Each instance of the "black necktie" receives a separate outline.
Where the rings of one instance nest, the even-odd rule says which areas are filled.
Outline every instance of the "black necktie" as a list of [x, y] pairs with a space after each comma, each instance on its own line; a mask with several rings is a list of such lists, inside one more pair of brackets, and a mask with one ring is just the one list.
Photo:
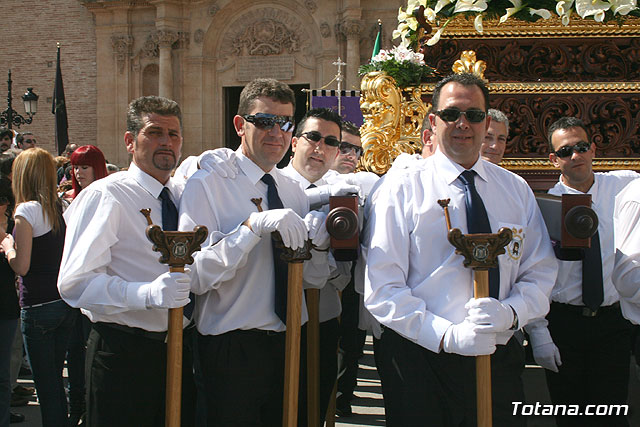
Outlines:
[[[483, 202], [475, 186], [475, 178], [476, 172], [471, 170], [466, 170], [459, 175], [458, 179], [463, 183], [464, 187], [465, 199], [468, 233], [472, 234], [481, 233], [490, 233], [492, 232], [487, 213]], [[491, 268], [489, 271], [489, 289], [490, 297], [497, 299], [499, 298], [500, 277], [499, 272], [499, 268]]]
[[[176, 231], [178, 227], [178, 212], [175, 205], [171, 199], [169, 190], [167, 187], [163, 187], [159, 197], [161, 199], [162, 209], [162, 223], [164, 231]], [[190, 301], [184, 308], [184, 316], [191, 320], [193, 312], [195, 299], [195, 294], [189, 293]]]
[[591, 238], [591, 247], [585, 250], [585, 255], [582, 264], [582, 295], [583, 303], [593, 311], [596, 311], [603, 301], [603, 282], [602, 265], [599, 236], [597, 231]]
[[[275, 241], [271, 239], [275, 276], [275, 312], [282, 322], [286, 324], [287, 293], [288, 267], [287, 263], [281, 259], [282, 249], [275, 246]], [[280, 209], [284, 208], [283, 204], [278, 194], [274, 178], [270, 174], [266, 174], [260, 179], [268, 186], [267, 197], [267, 201], [269, 209]]]

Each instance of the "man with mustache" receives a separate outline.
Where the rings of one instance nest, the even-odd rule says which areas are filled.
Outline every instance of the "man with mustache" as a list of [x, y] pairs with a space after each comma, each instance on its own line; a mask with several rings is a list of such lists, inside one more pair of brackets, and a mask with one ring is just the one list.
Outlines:
[[[545, 369], [550, 397], [554, 404], [581, 405], [581, 411], [588, 404], [626, 404], [628, 391], [631, 324], [623, 317], [620, 306], [620, 296], [611, 281], [615, 255], [613, 222], [615, 197], [628, 183], [640, 176], [637, 172], [623, 170], [603, 173], [593, 173], [592, 163], [596, 153], [596, 145], [589, 139], [588, 127], [577, 117], [563, 117], [552, 124], [548, 129], [549, 159], [561, 172], [558, 183], [548, 191], [552, 195], [573, 194], [591, 194], [592, 206], [598, 216], [598, 233], [591, 238], [591, 248], [567, 250], [560, 248], [560, 242], [554, 242], [559, 264], [558, 276], [551, 294], [551, 306], [548, 316], [532, 322], [525, 328], [529, 334], [535, 361]], [[595, 424], [628, 425], [626, 417], [622, 416], [604, 421], [603, 417], [555, 416], [558, 426]]]
[[[171, 174], [180, 157], [183, 140], [181, 109], [175, 101], [156, 96], [146, 96], [131, 101], [127, 113], [127, 130], [124, 135], [124, 143], [133, 160], [127, 171], [109, 175], [82, 191], [66, 211], [67, 235], [58, 283], [61, 296], [71, 306], [79, 308], [92, 321], [92, 329], [88, 340], [86, 360], [88, 377], [87, 424], [94, 426], [135, 425], [148, 426], [164, 424], [165, 400], [166, 344], [168, 309], [186, 306], [190, 300], [191, 278], [187, 273], [169, 273], [167, 266], [158, 262], [158, 253], [153, 251], [145, 233], [147, 221], [139, 210], [150, 208], [152, 221], [167, 230], [176, 230], [178, 221], [177, 205], [183, 188], [171, 178]], [[183, 344], [182, 402], [182, 426], [194, 426], [195, 389], [192, 372], [191, 329], [186, 329]]]

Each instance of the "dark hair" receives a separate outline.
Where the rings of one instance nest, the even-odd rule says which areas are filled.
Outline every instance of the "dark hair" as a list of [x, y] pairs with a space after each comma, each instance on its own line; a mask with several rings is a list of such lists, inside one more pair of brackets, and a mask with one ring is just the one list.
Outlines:
[[13, 150], [8, 150], [0, 154], [0, 177], [8, 177], [11, 173], [12, 166], [15, 159], [17, 155]]
[[458, 74], [454, 73], [444, 78], [437, 83], [434, 89], [432, 97], [432, 112], [438, 111], [438, 108], [440, 93], [443, 87], [450, 82], [455, 82], [465, 86], [476, 86], [482, 91], [485, 102], [485, 111], [489, 110], [489, 92], [484, 80], [475, 74], [471, 73], [462, 73]]
[[146, 114], [158, 114], [162, 116], [174, 116], [178, 118], [182, 130], [182, 116], [180, 107], [175, 101], [159, 96], [144, 96], [133, 100], [128, 106], [127, 115], [127, 131], [132, 132], [136, 138], [143, 126], [142, 117]]
[[240, 95], [239, 104], [237, 114], [242, 116], [250, 113], [253, 106], [253, 101], [260, 97], [267, 97], [280, 102], [284, 104], [291, 103], [295, 112], [295, 95], [292, 89], [286, 84], [275, 79], [267, 78], [259, 78], [253, 80], [244, 87]]
[[4, 129], [0, 129], [0, 140], [1, 140], [6, 137], [4, 136], [9, 136], [12, 140], [13, 138], [13, 133], [11, 130], [2, 128]]
[[355, 136], [360, 137], [360, 128], [358, 127], [353, 123], [349, 121], [344, 120], [343, 122], [342, 120], [342, 131]]
[[547, 135], [548, 139], [548, 143], [550, 148], [550, 152], [555, 152], [555, 149], [552, 144], [552, 136], [554, 132], [558, 130], [571, 128], [576, 127], [582, 128], [585, 132], [589, 140], [589, 132], [587, 128], [582, 120], [576, 117], [562, 117], [550, 125]]
[[11, 219], [13, 212], [15, 205], [15, 200], [12, 189], [12, 184], [10, 180], [6, 176], [2, 176], [0, 179], [0, 197], [5, 197], [8, 199], [9, 203], [5, 214]]
[[303, 133], [306, 121], [310, 118], [316, 118], [336, 123], [342, 132], [342, 120], [338, 113], [333, 110], [329, 108], [315, 108], [308, 111], [297, 125], [296, 130], [295, 136], [298, 137]]
[[[70, 157], [71, 165], [87, 165], [93, 167], [94, 176], [94, 180], [97, 180], [106, 177], [108, 174], [106, 167], [106, 162], [103, 153], [96, 147], [92, 145], [85, 145], [74, 150]], [[74, 173], [72, 173], [73, 197], [74, 199], [82, 189], [79, 184]]]

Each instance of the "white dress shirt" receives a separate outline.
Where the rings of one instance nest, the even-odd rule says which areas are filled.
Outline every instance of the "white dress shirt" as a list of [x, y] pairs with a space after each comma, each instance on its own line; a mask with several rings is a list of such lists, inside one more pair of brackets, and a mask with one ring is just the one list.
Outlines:
[[[261, 181], [264, 171], [237, 149], [238, 174], [234, 179], [220, 177], [216, 172], [208, 173], [200, 169], [188, 180], [181, 200], [179, 230], [191, 230], [197, 225], [206, 225], [210, 234], [201, 251], [195, 254], [192, 275], [192, 291], [197, 294], [195, 315], [196, 325], [200, 333], [206, 335], [217, 335], [234, 330], [261, 329], [281, 332], [287, 328], [274, 312], [275, 290], [274, 270], [270, 232], [261, 237], [242, 224], [257, 208], [251, 198], [262, 198], [262, 208], [267, 211], [267, 185]], [[293, 210], [303, 218], [309, 210], [307, 197], [296, 182], [285, 176], [274, 167], [269, 173], [274, 177], [283, 205]], [[326, 253], [312, 251], [312, 259], [304, 263], [304, 280], [316, 287], [323, 285], [329, 273]], [[302, 323], [308, 319], [306, 308], [303, 302]]]
[[[407, 169], [402, 169], [382, 182], [377, 190], [365, 238], [368, 246], [365, 286], [365, 305], [379, 322], [431, 351], [438, 352], [445, 331], [452, 325], [463, 321], [467, 313], [464, 306], [473, 295], [473, 270], [463, 267], [463, 258], [447, 240], [448, 232], [442, 207], [437, 203], [439, 199], [450, 199], [449, 208], [452, 226], [466, 233], [467, 227], [464, 190], [457, 178], [464, 169], [450, 160], [439, 149], [434, 155]], [[514, 238], [499, 259], [501, 281], [499, 299], [516, 311], [521, 327], [531, 319], [545, 315], [549, 308], [549, 295], [557, 273], [557, 266], [547, 231], [533, 194], [525, 180], [500, 167], [479, 158], [472, 168], [477, 174], [475, 181], [477, 189], [483, 200], [494, 233], [504, 226], [512, 229]], [[513, 332], [507, 331], [497, 335], [497, 344], [506, 344]]]
[[615, 245], [615, 265], [612, 275], [613, 283], [620, 295], [620, 302], [623, 316], [635, 324], [640, 324], [640, 180], [634, 180], [621, 191], [616, 198], [615, 204], [614, 221]]
[[[598, 216], [598, 230], [601, 250], [604, 297], [601, 306], [610, 306], [619, 300], [619, 295], [612, 283], [611, 276], [614, 264], [614, 242], [613, 223], [615, 196], [630, 182], [640, 176], [636, 172], [621, 170], [610, 172], [594, 174], [594, 182], [587, 193], [592, 195], [592, 208]], [[580, 306], [584, 306], [582, 299], [582, 261], [566, 261], [558, 260], [559, 266], [558, 276], [551, 294], [551, 301]], [[565, 194], [585, 194], [567, 186], [561, 180], [547, 193], [558, 196]]]
[[[158, 197], [163, 188], [161, 183], [131, 163], [128, 171], [115, 173], [93, 183], [78, 195], [64, 213], [67, 226], [65, 245], [58, 281], [58, 287], [63, 298], [70, 306], [82, 308], [83, 313], [93, 322], [110, 322], [156, 332], [168, 330], [168, 309], [146, 309], [146, 294], [137, 292], [141, 286], [147, 284], [169, 270], [168, 266], [158, 262], [160, 254], [152, 250], [153, 245], [146, 237], [147, 220], [139, 211], [150, 207], [153, 224], [162, 225], [161, 201]], [[166, 184], [177, 206], [182, 189], [170, 180]]]
[[[350, 272], [351, 262], [336, 262], [330, 252], [328, 254], [329, 270], [329, 274], [325, 279], [325, 284], [320, 288], [319, 297], [319, 322], [324, 322], [336, 318], [341, 314], [342, 308], [339, 292], [343, 290], [349, 282], [351, 274]], [[319, 186], [327, 184], [324, 177], [312, 183], [299, 173], [291, 163], [281, 170], [285, 175], [297, 182], [303, 191], [312, 184]], [[305, 282], [305, 288], [312, 288], [316, 287]], [[332, 174], [335, 172], [330, 170], [326, 174]], [[328, 205], [325, 205], [325, 211], [328, 211]]]

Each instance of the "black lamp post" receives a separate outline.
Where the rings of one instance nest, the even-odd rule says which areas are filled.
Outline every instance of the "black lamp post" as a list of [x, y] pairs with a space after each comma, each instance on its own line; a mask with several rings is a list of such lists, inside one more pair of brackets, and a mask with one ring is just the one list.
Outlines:
[[0, 114], [0, 126], [10, 129], [14, 126], [18, 128], [23, 124], [31, 124], [34, 116], [37, 111], [37, 103], [39, 96], [35, 94], [31, 88], [27, 88], [27, 92], [22, 96], [25, 111], [28, 116], [26, 119], [12, 108], [12, 89], [11, 70], [8, 71], [8, 92], [7, 99], [8, 105], [7, 109]]

